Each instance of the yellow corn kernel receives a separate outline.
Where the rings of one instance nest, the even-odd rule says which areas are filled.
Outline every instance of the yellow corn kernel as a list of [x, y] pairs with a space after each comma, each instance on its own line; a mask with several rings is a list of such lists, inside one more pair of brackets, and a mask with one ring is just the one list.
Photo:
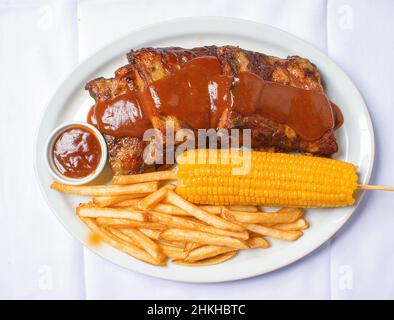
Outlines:
[[[208, 150], [200, 149], [187, 151], [177, 158], [178, 166], [178, 185], [175, 191], [189, 201], [200, 204], [217, 205], [248, 205], [271, 206], [314, 207], [331, 207], [352, 205], [355, 201], [354, 196], [358, 179], [355, 166], [349, 163], [331, 159], [301, 155], [252, 151], [228, 150]], [[215, 163], [209, 163], [201, 161], [201, 157], [208, 159], [216, 159]]]

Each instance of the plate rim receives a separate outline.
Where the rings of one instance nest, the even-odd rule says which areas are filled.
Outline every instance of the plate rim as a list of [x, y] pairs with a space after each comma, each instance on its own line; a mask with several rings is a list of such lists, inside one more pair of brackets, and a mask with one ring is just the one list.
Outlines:
[[[358, 208], [364, 196], [365, 192], [359, 194], [357, 203], [340, 223], [335, 231], [328, 234], [324, 237], [317, 241], [310, 242], [304, 249], [302, 253], [294, 253], [291, 258], [270, 268], [260, 271], [242, 273], [242, 275], [236, 274], [217, 274], [215, 278], [211, 277], [202, 279], [198, 277], [194, 278], [186, 278], [182, 276], [167, 276], [162, 273], [158, 274], [149, 270], [138, 270], [135, 268], [130, 268], [108, 257], [102, 252], [91, 246], [73, 229], [68, 227], [65, 221], [50, 202], [40, 178], [38, 167], [39, 156], [37, 152], [37, 148], [39, 144], [39, 135], [43, 122], [44, 116], [59, 94], [62, 88], [66, 85], [72, 85], [71, 82], [76, 73], [80, 73], [83, 68], [87, 69], [99, 67], [103, 63], [94, 63], [94, 59], [103, 60], [103, 57], [110, 55], [114, 51], [113, 47], [122, 47], [122, 44], [129, 38], [136, 35], [148, 32], [154, 32], [158, 29], [164, 27], [173, 29], [180, 24], [184, 24], [196, 27], [197, 23], [204, 23], [210, 24], [219, 22], [227, 24], [255, 26], [257, 28], [289, 38], [305, 48], [312, 51], [314, 55], [319, 56], [344, 77], [354, 89], [359, 99], [362, 103], [361, 108], [365, 109], [368, 129], [370, 137], [370, 158], [364, 176], [363, 183], [369, 183], [373, 172], [375, 159], [375, 134], [369, 110], [362, 95], [350, 77], [326, 54], [310, 43], [290, 33], [270, 25], [250, 20], [230, 17], [214, 16], [196, 16], [184, 18], [168, 19], [163, 21], [147, 25], [133, 30], [124, 36], [102, 47], [82, 60], [60, 83], [52, 95], [49, 101], [40, 113], [38, 123], [36, 127], [33, 152], [33, 163], [36, 179], [41, 193], [48, 207], [71, 236], [83, 244], [83, 246], [106, 260], [125, 269], [140, 273], [148, 276], [175, 281], [193, 283], [217, 283], [245, 279], [269, 273], [289, 265], [309, 255], [317, 250], [336, 234], [337, 234]], [[186, 35], [187, 33], [174, 31], [175, 32], [166, 36]], [[234, 36], [234, 33], [230, 32], [228, 33]]]

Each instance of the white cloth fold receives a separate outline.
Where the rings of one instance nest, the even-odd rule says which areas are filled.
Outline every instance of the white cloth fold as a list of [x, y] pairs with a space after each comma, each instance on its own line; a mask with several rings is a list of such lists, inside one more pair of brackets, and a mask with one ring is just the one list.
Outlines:
[[250, 279], [219, 284], [188, 284], [156, 279], [120, 268], [86, 250], [66, 232], [47, 207], [39, 191], [31, 163], [34, 144], [34, 131], [38, 124], [40, 112], [61, 80], [82, 60], [107, 44], [142, 26], [167, 19], [199, 15], [240, 17], [276, 26], [310, 42], [333, 58], [349, 75], [363, 94], [374, 122], [377, 145], [374, 183], [393, 185], [394, 167], [392, 162], [394, 146], [390, 141], [392, 122], [394, 115], [394, 94], [390, 87], [394, 50], [391, 32], [394, 28], [394, 22], [391, 18], [394, 4], [391, 0], [372, 1], [364, 0], [291, 0], [210, 0], [208, 6], [199, 1], [161, 0], [80, 0], [20, 0], [8, 1], [0, 0], [0, 91], [2, 99], [0, 106], [0, 146], [3, 155], [0, 159], [0, 214], [3, 230], [0, 236], [0, 249], [3, 255], [0, 261], [0, 298], [151, 299], [212, 299], [325, 298], [394, 298], [394, 280], [391, 274], [394, 267], [394, 258], [390, 254], [394, 239], [391, 227], [394, 223], [394, 217], [390, 211], [394, 198], [391, 193], [370, 193], [362, 202], [357, 213], [337, 235], [318, 250], [299, 261], [278, 271]]

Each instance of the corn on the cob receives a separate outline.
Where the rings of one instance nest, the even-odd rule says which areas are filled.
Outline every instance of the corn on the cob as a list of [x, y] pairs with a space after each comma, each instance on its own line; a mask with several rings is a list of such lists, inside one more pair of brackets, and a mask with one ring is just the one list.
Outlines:
[[178, 185], [176, 191], [181, 196], [194, 203], [216, 205], [250, 205], [300, 207], [332, 207], [352, 205], [355, 201], [353, 192], [356, 190], [358, 177], [356, 173], [356, 167], [352, 164], [332, 159], [292, 154], [272, 153], [253, 151], [225, 150], [204, 150], [200, 149], [187, 151], [177, 158], [178, 166]]

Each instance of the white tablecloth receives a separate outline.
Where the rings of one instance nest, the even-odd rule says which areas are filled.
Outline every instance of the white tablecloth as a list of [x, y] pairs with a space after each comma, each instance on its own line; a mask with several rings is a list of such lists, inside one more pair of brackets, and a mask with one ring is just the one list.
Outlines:
[[0, 227], [0, 298], [91, 299], [95, 298], [164, 299], [216, 299], [317, 298], [332, 299], [363, 298], [394, 298], [394, 255], [390, 252], [394, 245], [394, 195], [383, 192], [369, 193], [350, 222], [330, 241], [318, 250], [300, 261], [278, 271], [251, 279], [220, 284], [189, 284], [160, 280], [122, 269], [87, 251], [67, 233], [46, 206], [36, 183], [32, 163], [34, 144], [34, 134], [40, 114], [58, 84], [83, 59], [105, 45], [138, 27], [170, 18], [197, 15], [229, 16], [245, 18], [273, 25], [303, 38], [329, 54], [350, 76], [363, 94], [369, 108], [375, 128], [377, 147], [374, 183], [394, 185], [394, 144], [391, 140], [394, 115], [394, 93], [392, 79], [394, 68], [394, 18], [394, 2], [390, 0], [301, 0], [254, 0], [208, 0], [206, 6], [202, 1], [160, 0], [103, 1], [43, 0], [0, 0], [0, 151]]

